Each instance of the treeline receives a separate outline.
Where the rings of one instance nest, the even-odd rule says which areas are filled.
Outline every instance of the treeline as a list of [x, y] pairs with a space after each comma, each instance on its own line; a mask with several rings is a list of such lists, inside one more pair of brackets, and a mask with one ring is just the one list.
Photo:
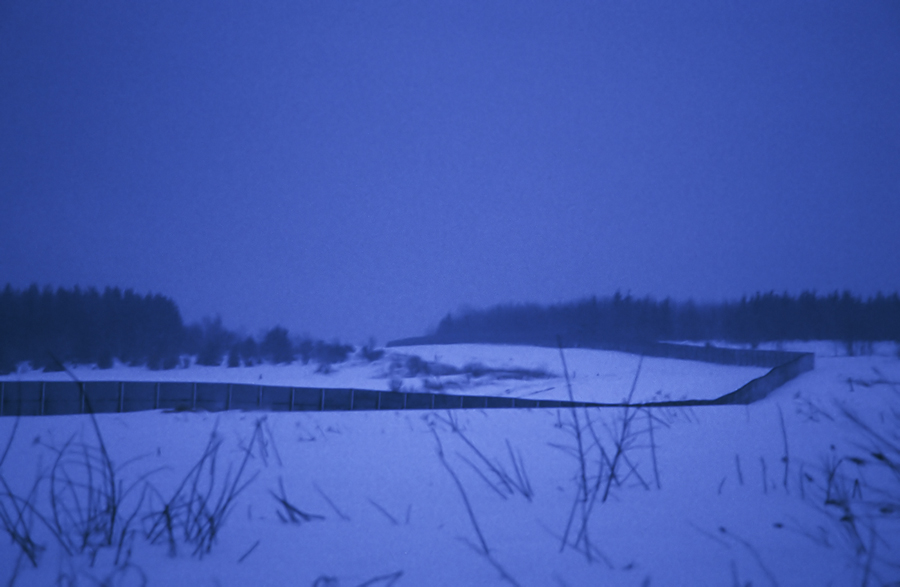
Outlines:
[[505, 304], [481, 310], [467, 310], [447, 315], [427, 338], [435, 342], [500, 342], [545, 344], [554, 342], [559, 334], [568, 344], [584, 345], [664, 341], [700, 341], [717, 340], [755, 344], [767, 341], [792, 340], [838, 340], [849, 344], [867, 341], [900, 340], [900, 298], [897, 293], [863, 299], [848, 292], [820, 296], [811, 291], [798, 295], [768, 293], [720, 303], [677, 302], [670, 299], [638, 298], [620, 294], [600, 299], [595, 297], [574, 302], [547, 306], [535, 304]]
[[111, 368], [116, 360], [129, 365], [145, 365], [152, 369], [170, 369], [189, 364], [193, 358], [201, 365], [249, 366], [263, 362], [288, 363], [298, 360], [318, 362], [324, 368], [347, 359], [354, 349], [351, 345], [291, 338], [285, 328], [274, 327], [258, 340], [251, 336], [241, 336], [223, 327], [220, 319], [206, 320], [199, 324], [184, 325], [178, 306], [169, 298], [156, 294], [140, 295], [131, 290], [108, 287], [101, 292], [93, 288], [39, 288], [35, 285], [20, 291], [7, 285], [0, 294], [0, 375], [14, 372], [23, 361], [38, 369], [60, 370], [59, 364], [95, 365], [101, 368]]

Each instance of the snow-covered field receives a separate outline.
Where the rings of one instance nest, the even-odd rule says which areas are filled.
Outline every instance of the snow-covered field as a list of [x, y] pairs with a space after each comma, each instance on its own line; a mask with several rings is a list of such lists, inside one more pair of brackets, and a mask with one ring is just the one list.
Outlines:
[[[102, 451], [90, 417], [84, 416], [1, 418], [0, 423], [0, 461], [0, 526], [20, 541], [0, 540], [0, 582], [17, 585], [297, 585], [308, 586], [535, 585], [882, 585], [900, 580], [900, 479], [895, 468], [900, 457], [900, 363], [894, 351], [853, 358], [819, 353], [815, 371], [803, 375], [755, 405], [641, 410], [477, 410], [452, 412], [139, 413], [98, 415], [96, 419], [121, 493], [111, 531]], [[525, 347], [457, 346], [395, 349], [448, 365], [544, 370], [552, 376], [541, 379], [488, 378], [468, 382], [462, 392], [563, 399], [565, 391], [557, 351]], [[289, 385], [384, 389], [398, 363], [389, 359], [337, 366], [331, 374], [315, 373], [315, 367], [193, 368], [144, 376]], [[641, 397], [718, 397], [766, 371], [645, 358], [637, 385]], [[638, 358], [620, 354], [573, 350], [565, 352], [576, 399], [620, 400], [632, 385]], [[123, 369], [75, 372], [84, 379], [135, 379]], [[422, 376], [403, 379], [404, 387], [422, 386]], [[22, 373], [6, 380], [48, 377]]]

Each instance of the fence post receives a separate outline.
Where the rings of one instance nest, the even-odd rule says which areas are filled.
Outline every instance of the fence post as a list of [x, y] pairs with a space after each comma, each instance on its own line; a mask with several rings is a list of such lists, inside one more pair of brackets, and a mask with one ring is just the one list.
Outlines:
[[355, 391], [352, 388], [350, 391], [350, 411], [352, 411], [353, 410], [354, 402]]
[[[378, 391], [376, 407], [376, 411], [381, 409], [382, 391]], [[0, 412], [0, 415], [2, 415], [2, 412]]]
[[320, 404], [320, 408], [319, 406], [320, 411], [324, 411], [325, 397], [325, 390], [324, 388], [319, 391], [321, 391]]
[[261, 407], [262, 403], [262, 385], [258, 386], [258, 407]]
[[124, 411], [124, 389], [125, 383], [120, 381], [119, 386], [119, 393], [118, 412], [120, 413]]
[[40, 408], [40, 415], [44, 415], [45, 397], [45, 391], [46, 383], [42, 381], [41, 385]]
[[196, 408], [197, 385], [195, 381], [192, 386], [192, 410], [195, 410]]
[[160, 382], [157, 382], [155, 386], [155, 400], [154, 409], [159, 409], [160, 391]]
[[289, 411], [293, 411], [294, 409], [295, 388], [291, 386], [290, 399], [290, 407]]

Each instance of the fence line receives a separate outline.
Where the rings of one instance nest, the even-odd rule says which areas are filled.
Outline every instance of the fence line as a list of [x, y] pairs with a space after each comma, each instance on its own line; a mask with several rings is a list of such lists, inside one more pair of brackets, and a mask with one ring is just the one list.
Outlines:
[[0, 382], [0, 416], [77, 414], [86, 412], [85, 394], [95, 413], [114, 413], [159, 409], [177, 411], [201, 410], [220, 411], [233, 409], [283, 411], [335, 411], [453, 409], [587, 407], [601, 404], [552, 400], [537, 400], [490, 396], [470, 396], [432, 393], [398, 392], [349, 388], [313, 388], [210, 383], [170, 382], [128, 382], [88, 381], [82, 382], [84, 394], [76, 381], [46, 381], [10, 382]]
[[[89, 381], [80, 383], [73, 381], [38, 381], [16, 382], [2, 381], [0, 385], [0, 416], [73, 414], [84, 413], [86, 408], [85, 395], [89, 396], [91, 406], [96, 413], [125, 412], [158, 409], [181, 411], [194, 410], [219, 411], [232, 409], [286, 411], [339, 411], [429, 409], [603, 407], [623, 406], [618, 404], [548, 400], [532, 400], [505, 397], [386, 391], [362, 389], [291, 387], [225, 383], [173, 382], [133, 382]], [[788, 381], [814, 368], [815, 357], [812, 353], [731, 349], [708, 346], [690, 346], [665, 343], [619, 345], [607, 349], [651, 356], [737, 365], [771, 367], [766, 374], [749, 382], [737, 390], [713, 400], [692, 400], [639, 404], [645, 406], [749, 404], [758, 401]]]

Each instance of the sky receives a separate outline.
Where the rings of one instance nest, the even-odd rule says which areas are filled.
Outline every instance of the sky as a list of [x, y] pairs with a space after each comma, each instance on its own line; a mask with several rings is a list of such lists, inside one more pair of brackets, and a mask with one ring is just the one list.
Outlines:
[[762, 291], [851, 290], [862, 295], [900, 290], [900, 8], [898, 2], [638, 2], [352, 1], [88, 3], [8, 0], [0, 3], [0, 283], [125, 288], [172, 297], [188, 322], [219, 314], [226, 326], [254, 334], [278, 324], [295, 333], [359, 343], [422, 334], [450, 311], [510, 302], [553, 303], [615, 292], [714, 301]]

